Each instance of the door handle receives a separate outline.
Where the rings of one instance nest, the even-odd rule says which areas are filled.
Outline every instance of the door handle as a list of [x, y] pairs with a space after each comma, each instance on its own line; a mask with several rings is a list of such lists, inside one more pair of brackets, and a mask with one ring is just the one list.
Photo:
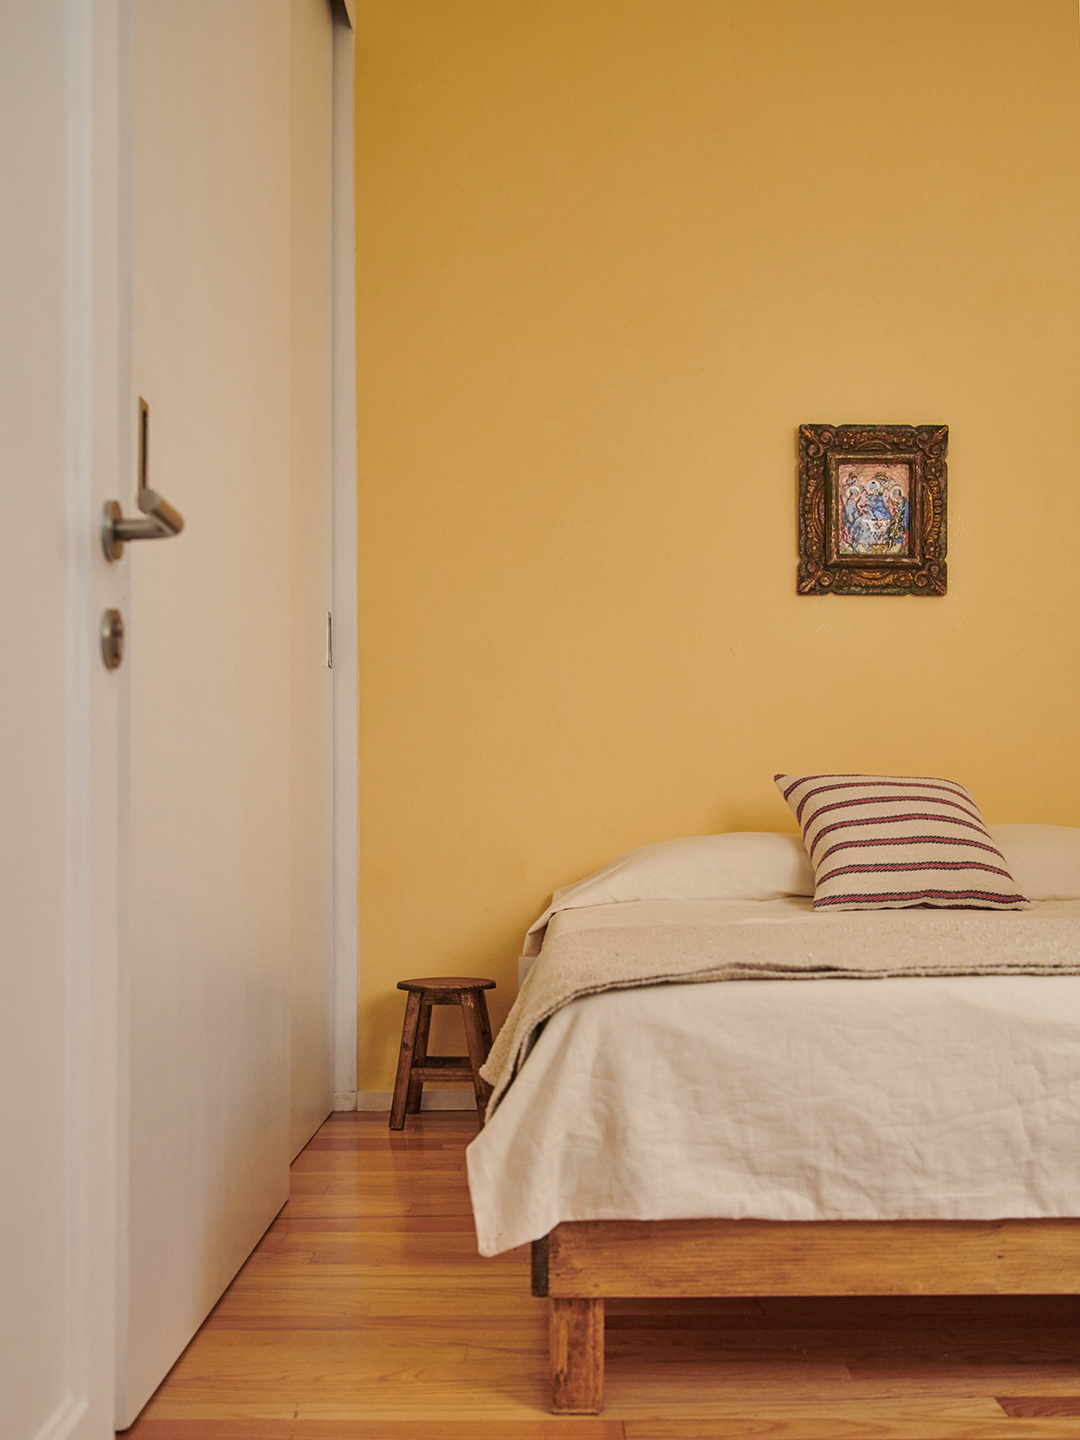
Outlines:
[[180, 533], [184, 526], [183, 516], [153, 489], [143, 488], [138, 491], [137, 501], [142, 517], [124, 517], [121, 504], [114, 500], [107, 501], [103, 507], [101, 529], [102, 546], [106, 557], [110, 562], [120, 560], [126, 542], [169, 538]]
[[101, 527], [102, 546], [107, 560], [111, 562], [121, 559], [125, 542], [169, 538], [180, 533], [184, 527], [183, 516], [157, 492], [148, 486], [149, 433], [149, 407], [145, 399], [139, 397], [138, 471], [137, 503], [143, 517], [124, 517], [121, 504], [114, 500], [107, 501], [103, 508]]

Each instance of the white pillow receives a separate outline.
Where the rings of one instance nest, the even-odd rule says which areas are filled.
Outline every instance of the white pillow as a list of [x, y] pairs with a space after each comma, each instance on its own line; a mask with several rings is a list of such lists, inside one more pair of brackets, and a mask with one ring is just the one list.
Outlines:
[[722, 834], [683, 838], [654, 844], [621, 854], [592, 875], [556, 891], [550, 906], [528, 931], [524, 954], [538, 954], [540, 933], [555, 912], [565, 909], [643, 900], [765, 901], [791, 896], [811, 896], [814, 892], [814, 875], [800, 836], [767, 832], [735, 832]]
[[1080, 899], [1080, 829], [1047, 824], [988, 825], [992, 838], [1001, 851], [1016, 882], [1026, 896], [1033, 900]]

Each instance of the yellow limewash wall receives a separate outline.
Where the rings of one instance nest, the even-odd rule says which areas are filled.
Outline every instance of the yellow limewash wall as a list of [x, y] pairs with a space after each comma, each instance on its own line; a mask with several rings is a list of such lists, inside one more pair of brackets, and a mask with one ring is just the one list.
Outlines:
[[[360, 1088], [390, 1088], [403, 1006], [396, 979], [443, 972], [496, 977], [498, 1019], [513, 998], [520, 937], [552, 892], [625, 849], [673, 836], [728, 829], [792, 829], [771, 777], [775, 770], [878, 770], [949, 775], [971, 786], [989, 820], [1080, 824], [1080, 479], [1080, 57], [1075, 0], [362, 0], [358, 35], [361, 789]], [[803, 421], [949, 424], [949, 594], [945, 599], [796, 597], [796, 426]]]

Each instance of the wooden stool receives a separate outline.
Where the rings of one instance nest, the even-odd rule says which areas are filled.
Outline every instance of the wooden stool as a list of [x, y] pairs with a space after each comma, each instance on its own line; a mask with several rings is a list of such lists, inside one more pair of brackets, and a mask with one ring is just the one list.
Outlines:
[[[429, 977], [398, 982], [397, 988], [408, 992], [400, 1053], [389, 1124], [391, 1129], [403, 1129], [406, 1115], [419, 1112], [423, 1083], [435, 1080], [466, 1080], [473, 1084], [477, 1111], [482, 1124], [491, 1088], [478, 1073], [491, 1048], [492, 1038], [485, 993], [497, 983], [488, 979], [464, 977]], [[468, 1056], [427, 1056], [432, 1005], [461, 1004]]]

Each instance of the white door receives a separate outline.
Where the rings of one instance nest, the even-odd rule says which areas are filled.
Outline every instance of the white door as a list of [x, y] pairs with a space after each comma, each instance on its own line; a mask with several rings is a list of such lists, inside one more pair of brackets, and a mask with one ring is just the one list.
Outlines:
[[[126, 0], [3, 0], [0, 26], [0, 475], [13, 533], [2, 575], [0, 787], [0, 1386], [4, 1440], [105, 1440], [114, 1430], [117, 1357], [125, 1424], [175, 1357], [284, 1194], [285, 1162], [330, 1104], [329, 678], [326, 666], [329, 422], [327, 171], [330, 37], [326, 0], [223, 0], [170, 7]], [[152, 398], [150, 478], [188, 517], [180, 539], [131, 544], [119, 563], [107, 563], [97, 533], [105, 499], [135, 500], [137, 394]], [[355, 799], [342, 776], [355, 766], [355, 665], [336, 667], [338, 998], [350, 989]], [[338, 604], [355, 588], [348, 520], [352, 505], [351, 314], [334, 327], [334, 470], [340, 523], [334, 541]], [[333, 38], [338, 196], [351, 185], [351, 46], [339, 25]], [[342, 202], [335, 209], [334, 263], [337, 300], [350, 308], [351, 228]], [[127, 618], [128, 654], [119, 669], [104, 666], [100, 622], [114, 609]], [[339, 1042], [337, 1086], [348, 1095], [350, 1045]]]
[[[147, 482], [185, 517], [177, 537], [130, 543], [118, 565], [129, 567], [130, 798], [126, 1108], [127, 1149], [118, 1425], [132, 1422], [287, 1197], [287, 1162], [331, 1109], [333, 1025], [332, 683], [328, 644], [331, 585], [333, 20], [328, 0], [135, 0], [132, 9], [133, 218], [132, 426], [142, 398], [148, 407]], [[137, 510], [134, 469], [122, 498], [126, 510]]]

